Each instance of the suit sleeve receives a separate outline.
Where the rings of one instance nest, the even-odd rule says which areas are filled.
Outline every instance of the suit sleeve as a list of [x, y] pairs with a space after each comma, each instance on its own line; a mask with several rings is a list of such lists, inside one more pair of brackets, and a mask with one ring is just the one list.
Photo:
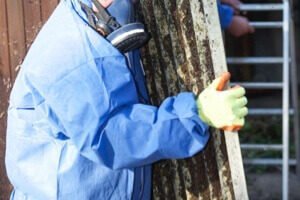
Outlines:
[[218, 2], [217, 6], [218, 6], [219, 19], [220, 19], [221, 28], [224, 29], [228, 28], [232, 21], [232, 20], [234, 13], [233, 8], [227, 5], [222, 4]]
[[82, 155], [91, 160], [113, 169], [137, 167], [155, 162], [162, 159], [183, 158], [190, 157], [204, 148], [209, 138], [208, 126], [202, 122], [198, 116], [193, 93], [182, 93], [177, 96], [166, 98], [159, 107], [149, 105], [139, 104], [135, 85], [123, 59], [118, 57], [102, 58], [78, 67], [51, 84], [37, 76], [31, 75], [31, 82], [32, 88], [39, 92], [45, 99], [39, 105], [48, 117], [50, 122], [60, 134], [59, 139], [70, 140]]

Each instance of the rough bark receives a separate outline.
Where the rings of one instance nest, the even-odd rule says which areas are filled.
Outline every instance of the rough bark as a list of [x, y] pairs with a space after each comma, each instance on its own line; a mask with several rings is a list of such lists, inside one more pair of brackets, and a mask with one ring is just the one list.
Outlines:
[[[214, 7], [216, 2], [212, 0], [201, 1], [197, 0], [141, 0], [140, 8], [142, 17], [152, 37], [147, 47], [143, 49], [143, 59], [150, 98], [153, 104], [159, 105], [162, 100], [169, 96], [174, 95], [182, 91], [192, 91], [197, 95], [214, 79], [215, 75], [220, 73], [226, 67], [224, 54], [223, 54], [219, 62], [217, 56], [220, 52], [216, 47], [223, 45], [219, 28], [215, 28], [217, 37], [212, 36], [212, 30], [208, 30], [213, 24], [218, 26], [218, 16], [215, 9], [214, 16], [209, 16], [205, 7]], [[228, 159], [225, 136], [216, 130], [211, 130], [212, 137], [204, 150], [197, 155], [189, 159], [181, 160], [170, 160], [160, 162], [154, 165], [153, 176], [153, 199], [237, 199], [234, 189], [233, 181]], [[221, 53], [225, 54], [222, 47]], [[241, 199], [247, 199], [246, 195]]]

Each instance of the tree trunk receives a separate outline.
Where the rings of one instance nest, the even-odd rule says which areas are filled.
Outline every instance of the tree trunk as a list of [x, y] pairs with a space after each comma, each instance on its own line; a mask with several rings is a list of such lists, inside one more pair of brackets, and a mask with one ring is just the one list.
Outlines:
[[[207, 0], [203, 1], [195, 0], [140, 0], [140, 8], [142, 17], [152, 37], [146, 48], [143, 49], [143, 59], [150, 98], [153, 104], [159, 105], [162, 100], [169, 96], [175, 95], [182, 91], [192, 91], [197, 95], [214, 79], [215, 75], [220, 75], [221, 71], [226, 71], [226, 65], [224, 51], [215, 0]], [[162, 161], [154, 165], [153, 174], [153, 199], [235, 199], [239, 200], [248, 198], [241, 157], [238, 138], [236, 133], [228, 133], [224, 134], [216, 130], [211, 129], [211, 137], [208, 144], [204, 150], [197, 155], [189, 159], [181, 160], [174, 160]], [[231, 157], [230, 152], [236, 157]]]

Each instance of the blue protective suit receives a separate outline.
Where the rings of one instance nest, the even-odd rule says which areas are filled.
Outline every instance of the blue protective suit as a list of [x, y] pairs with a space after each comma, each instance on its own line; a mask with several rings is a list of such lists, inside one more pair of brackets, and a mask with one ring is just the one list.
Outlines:
[[96, 32], [86, 24], [86, 17], [76, 0], [62, 0], [37, 37], [26, 57], [16, 80], [11, 94], [8, 115], [6, 161], [7, 174], [14, 188], [11, 199], [16, 200], [80, 200], [133, 199], [150, 199], [151, 164], [162, 159], [189, 157], [203, 149], [209, 139], [208, 128], [198, 117], [193, 93], [182, 93], [177, 96], [168, 98], [158, 107], [142, 104], [140, 99], [147, 99], [138, 52], [131, 52], [128, 56], [129, 60]]
[[222, 4], [218, 1], [217, 7], [218, 5], [218, 11], [220, 20], [221, 28], [224, 29], [228, 28], [232, 21], [232, 19], [234, 15], [234, 11], [232, 7], [228, 5], [224, 4]]

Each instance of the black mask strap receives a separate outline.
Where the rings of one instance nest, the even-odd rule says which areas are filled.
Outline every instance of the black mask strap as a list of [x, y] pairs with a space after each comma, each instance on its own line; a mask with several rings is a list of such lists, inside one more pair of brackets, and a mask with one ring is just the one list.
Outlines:
[[117, 29], [121, 27], [121, 26], [115, 19], [115, 18], [108, 14], [104, 7], [97, 1], [99, 0], [92, 0], [92, 1], [97, 9], [99, 11], [97, 12], [96, 12], [91, 8], [85, 4], [80, 1], [81, 8], [84, 10], [87, 15], [89, 23], [94, 29], [98, 31], [104, 36], [106, 36], [112, 32], [112, 31]]

